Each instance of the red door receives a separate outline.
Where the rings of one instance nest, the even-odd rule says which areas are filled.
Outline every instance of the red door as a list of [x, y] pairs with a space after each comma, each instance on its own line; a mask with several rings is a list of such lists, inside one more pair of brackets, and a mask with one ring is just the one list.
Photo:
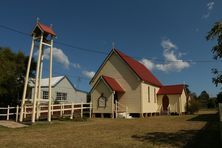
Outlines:
[[169, 99], [166, 95], [164, 95], [162, 101], [163, 111], [168, 111]]

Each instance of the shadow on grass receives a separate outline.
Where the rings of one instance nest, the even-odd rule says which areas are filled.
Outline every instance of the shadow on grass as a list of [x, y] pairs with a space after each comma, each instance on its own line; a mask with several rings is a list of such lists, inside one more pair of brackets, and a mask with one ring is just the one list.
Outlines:
[[213, 113], [209, 114], [211, 113], [207, 114], [199, 114], [199, 115], [188, 120], [189, 121], [205, 121], [209, 123], [210, 122], [218, 122], [219, 121], [219, 117], [218, 113], [212, 114]]
[[218, 114], [201, 114], [187, 121], [202, 121], [207, 122], [205, 126], [200, 130], [183, 130], [173, 133], [161, 132], [157, 132], [147, 133], [143, 135], [132, 135], [132, 138], [146, 143], [151, 143], [154, 145], [160, 146], [175, 147], [184, 147], [188, 148], [193, 147], [212, 147], [216, 148], [218, 147], [222, 148], [220, 141], [220, 125], [219, 121]]
[[188, 144], [184, 147], [188, 148], [193, 147], [210, 147], [217, 148], [222, 147], [222, 145], [220, 141], [220, 126], [219, 117], [218, 113], [214, 113], [216, 114], [201, 114], [187, 121], [203, 121], [207, 122], [205, 126], [196, 134], [192, 140], [188, 142]]
[[187, 143], [184, 143], [192, 139], [192, 136], [197, 133], [199, 132], [195, 130], [182, 130], [180, 131], [175, 133], [157, 132], [147, 133], [144, 135], [133, 135], [132, 138], [133, 138], [140, 141], [144, 142], [151, 143], [154, 145], [161, 146], [163, 145], [169, 147], [167, 146], [174, 147], [182, 147]]

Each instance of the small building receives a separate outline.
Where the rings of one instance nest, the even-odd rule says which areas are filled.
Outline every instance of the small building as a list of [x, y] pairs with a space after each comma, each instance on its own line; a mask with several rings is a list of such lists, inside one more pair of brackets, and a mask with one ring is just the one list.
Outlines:
[[[52, 77], [52, 102], [57, 103], [82, 103], [80, 102], [86, 103], [87, 101], [87, 92], [80, 90], [76, 89], [70, 80], [65, 76], [59, 76], [57, 77]], [[45, 78], [41, 79], [41, 94], [40, 98], [43, 103], [45, 99], [47, 102], [48, 96], [48, 88], [49, 78]], [[31, 100], [29, 101], [33, 100], [34, 96], [35, 79], [34, 81], [33, 79], [29, 81], [29, 85], [30, 89], [29, 88], [28, 98]]]
[[180, 114], [185, 113], [185, 109], [187, 98], [185, 89], [185, 85], [181, 84], [177, 85], [163, 85], [144, 65], [132, 58], [126, 55], [120, 51], [116, 49], [112, 49], [90, 82], [91, 88], [92, 86], [90, 93], [93, 106], [93, 113], [96, 117], [98, 115], [105, 116], [109, 116], [113, 117], [118, 115], [120, 113], [126, 113], [129, 115], [140, 115], [141, 117], [154, 114], [168, 114], [173, 113]]

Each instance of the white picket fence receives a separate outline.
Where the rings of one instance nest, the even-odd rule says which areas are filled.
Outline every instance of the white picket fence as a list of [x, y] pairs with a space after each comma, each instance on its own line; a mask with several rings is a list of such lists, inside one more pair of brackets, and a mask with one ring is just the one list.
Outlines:
[[[0, 114], [0, 116], [5, 116], [7, 121], [8, 120], [10, 119], [10, 116], [15, 115], [16, 115], [16, 123], [18, 120], [19, 111], [20, 107], [18, 105], [15, 107], [10, 107], [8, 104], [8, 107], [0, 107], [0, 112], [2, 110], [6, 110], [6, 113], [4, 114]], [[16, 112], [9, 112], [13, 109], [16, 109]]]
[[[56, 113], [54, 112], [60, 112], [60, 117], [67, 116], [69, 116], [71, 120], [73, 118], [75, 111], [75, 110], [79, 110], [80, 116], [82, 119], [84, 113], [88, 113], [89, 114], [89, 118], [91, 118], [92, 110], [92, 103], [72, 103], [70, 104], [55, 104], [51, 105], [51, 113], [52, 115]], [[0, 114], [0, 116], [5, 116], [7, 121], [8, 120], [10, 119], [10, 116], [14, 115], [16, 116], [15, 119], [17, 123], [20, 112], [21, 107], [17, 106], [16, 107], [12, 107], [8, 106], [9, 107], [0, 107], [0, 111], [2, 110], [6, 110], [6, 113], [4, 113]], [[48, 112], [48, 105], [39, 105], [37, 111], [36, 110], [37, 116], [37, 117], [41, 116], [41, 113], [48, 113]], [[31, 105], [28, 105], [24, 106], [24, 120], [27, 116], [32, 114], [32, 110], [33, 106]], [[70, 114], [66, 114], [65, 111], [70, 111]], [[88, 112], [84, 111], [84, 110], [88, 109]], [[10, 111], [13, 109], [14, 109], [14, 111]], [[43, 109], [46, 108], [47, 108], [47, 109]]]

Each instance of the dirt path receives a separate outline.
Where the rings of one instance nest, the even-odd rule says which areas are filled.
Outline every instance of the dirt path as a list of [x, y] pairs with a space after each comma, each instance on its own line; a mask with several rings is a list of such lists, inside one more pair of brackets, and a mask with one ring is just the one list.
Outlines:
[[25, 127], [28, 126], [17, 122], [11, 121], [0, 121], [0, 126], [2, 126], [10, 128], [18, 128]]

